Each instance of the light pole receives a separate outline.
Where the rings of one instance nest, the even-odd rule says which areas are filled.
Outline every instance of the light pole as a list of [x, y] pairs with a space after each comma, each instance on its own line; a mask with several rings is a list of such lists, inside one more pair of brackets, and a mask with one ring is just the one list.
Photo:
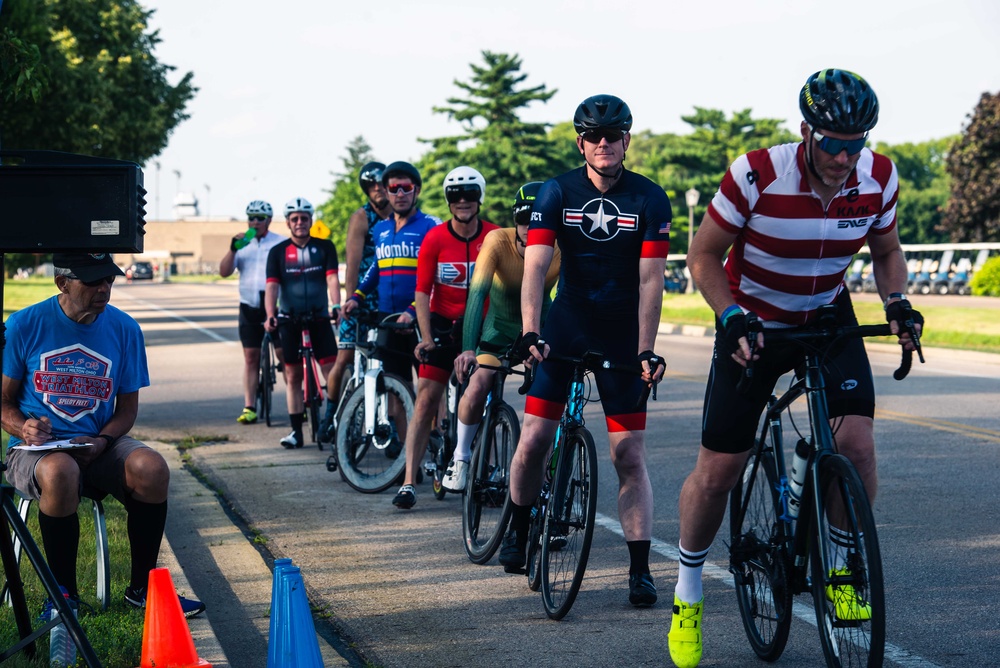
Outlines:
[[[689, 221], [688, 248], [687, 252], [689, 255], [693, 241], [694, 233], [694, 209], [698, 204], [700, 197], [700, 192], [693, 187], [685, 192], [685, 201], [689, 211]], [[690, 264], [687, 264], [689, 277], [685, 292], [688, 294], [693, 294], [695, 289], [693, 276], [690, 271]]]
[[161, 163], [158, 160], [153, 162], [156, 170], [156, 185], [155, 210], [156, 220], [160, 221], [160, 177]]
[[206, 191], [206, 218], [210, 218], [210, 211], [211, 213], [210, 204], [210, 199], [211, 189], [209, 184], [203, 184]]

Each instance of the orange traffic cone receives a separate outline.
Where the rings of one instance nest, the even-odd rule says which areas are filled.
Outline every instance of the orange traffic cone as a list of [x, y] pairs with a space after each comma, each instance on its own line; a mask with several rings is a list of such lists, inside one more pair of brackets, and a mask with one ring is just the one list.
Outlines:
[[211, 664], [199, 658], [168, 569], [164, 568], [157, 568], [150, 571], [147, 592], [141, 660], [141, 668], [211, 668]]

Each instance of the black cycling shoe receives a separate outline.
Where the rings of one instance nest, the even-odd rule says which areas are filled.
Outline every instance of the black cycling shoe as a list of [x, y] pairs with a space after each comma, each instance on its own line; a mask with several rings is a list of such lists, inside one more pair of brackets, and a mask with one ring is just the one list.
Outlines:
[[631, 574], [629, 577], [629, 602], [634, 606], [640, 608], [652, 607], [657, 602], [657, 591], [651, 575], [649, 572], [638, 574]]
[[518, 547], [516, 539], [516, 535], [515, 531], [511, 530], [504, 537], [499, 556], [499, 563], [503, 566], [505, 573], [517, 573], [521, 574], [525, 573], [526, 551], [526, 547]]

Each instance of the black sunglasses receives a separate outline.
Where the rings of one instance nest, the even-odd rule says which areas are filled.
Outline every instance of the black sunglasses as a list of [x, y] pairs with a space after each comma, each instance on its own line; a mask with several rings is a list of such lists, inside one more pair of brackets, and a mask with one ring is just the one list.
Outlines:
[[445, 191], [446, 199], [449, 204], [461, 202], [463, 199], [468, 202], [479, 202], [481, 194], [479, 186], [472, 184], [464, 184], [462, 185], [452, 185], [446, 186]]
[[610, 143], [614, 143], [623, 140], [624, 133], [616, 130], [606, 129], [596, 129], [592, 130], [588, 130], [581, 134], [584, 141], [595, 144], [599, 144], [602, 139], [606, 139]]
[[262, 222], [267, 221], [269, 217], [265, 216], [257, 215], [250, 215], [247, 219], [251, 222]]
[[90, 281], [84, 281], [75, 275], [73, 274], [65, 274], [66, 278], [79, 281], [88, 287], [98, 287], [105, 283], [109, 285], [114, 283], [116, 276], [113, 275]]

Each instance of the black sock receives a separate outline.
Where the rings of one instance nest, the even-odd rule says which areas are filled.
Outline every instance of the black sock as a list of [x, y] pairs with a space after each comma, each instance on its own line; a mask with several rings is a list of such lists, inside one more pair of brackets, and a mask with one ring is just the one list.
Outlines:
[[534, 505], [532, 504], [521, 506], [511, 501], [512, 512], [510, 522], [510, 528], [514, 530], [516, 535], [516, 543], [519, 549], [523, 549], [527, 544], [529, 529], [531, 518], [531, 511]]
[[38, 510], [38, 520], [47, 562], [58, 584], [66, 588], [69, 594], [74, 597], [79, 597], [76, 574], [77, 558], [80, 535], [80, 524], [77, 512], [65, 517], [51, 517]]
[[148, 585], [149, 570], [155, 569], [166, 520], [168, 502], [153, 504], [138, 501], [128, 496], [124, 504], [127, 511], [127, 532], [130, 544], [131, 564], [130, 586], [134, 589], [143, 589]]
[[649, 555], [651, 544], [650, 540], [640, 540], [636, 541], [627, 541], [630, 557], [630, 566], [629, 575], [641, 574], [650, 572], [649, 565]]

